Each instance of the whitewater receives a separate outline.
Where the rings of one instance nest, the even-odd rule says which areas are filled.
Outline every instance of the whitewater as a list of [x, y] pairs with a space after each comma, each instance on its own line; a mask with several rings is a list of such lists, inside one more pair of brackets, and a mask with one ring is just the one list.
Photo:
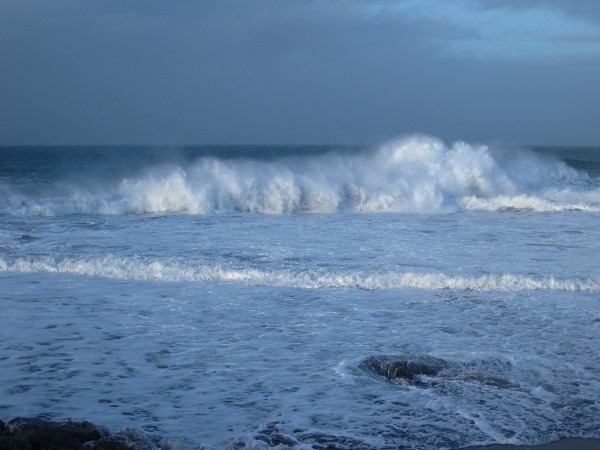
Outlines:
[[[54, 420], [87, 419], [117, 431], [126, 427], [142, 432], [153, 445], [162, 448], [254, 449], [281, 448], [443, 449], [495, 443], [539, 444], [565, 437], [600, 438], [600, 309], [600, 148], [524, 148], [445, 142], [428, 136], [410, 136], [377, 146], [1, 147], [0, 157], [0, 419], [32, 415]], [[390, 379], [368, 364], [377, 361], [439, 362], [441, 369], [405, 379]]]

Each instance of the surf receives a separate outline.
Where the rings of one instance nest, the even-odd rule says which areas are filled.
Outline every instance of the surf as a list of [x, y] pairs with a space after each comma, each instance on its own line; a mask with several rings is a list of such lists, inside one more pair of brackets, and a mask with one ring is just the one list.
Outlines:
[[120, 170], [118, 179], [110, 181], [95, 179], [91, 174], [86, 181], [65, 179], [34, 190], [3, 183], [0, 187], [0, 213], [12, 215], [58, 216], [80, 214], [209, 214], [232, 213], [287, 214], [305, 213], [444, 212], [463, 210], [524, 211], [600, 211], [600, 185], [585, 173], [550, 155], [542, 155], [526, 149], [507, 149], [457, 142], [449, 146], [438, 139], [426, 136], [410, 136], [374, 148], [349, 151], [332, 147], [318, 152], [290, 152], [275, 156], [270, 148], [262, 158], [260, 151], [219, 157], [217, 152], [191, 159], [157, 162], [141, 169]]
[[323, 271], [283, 269], [261, 269], [250, 267], [233, 268], [220, 264], [192, 264], [181, 261], [142, 257], [119, 257], [110, 255], [96, 257], [58, 258], [49, 256], [9, 258], [0, 258], [0, 273], [39, 273], [79, 275], [85, 277], [100, 277], [109, 279], [164, 282], [227, 283], [240, 283], [251, 286], [288, 287], [306, 289], [360, 289], [370, 291], [407, 288], [421, 290], [454, 290], [459, 291], [506, 292], [547, 290], [577, 292], [600, 292], [600, 279], [557, 278], [551, 275], [536, 277], [510, 273], [498, 274], [493, 273], [477, 276], [463, 276], [431, 271], [421, 272], [406, 270], [365, 271], [331, 270]]

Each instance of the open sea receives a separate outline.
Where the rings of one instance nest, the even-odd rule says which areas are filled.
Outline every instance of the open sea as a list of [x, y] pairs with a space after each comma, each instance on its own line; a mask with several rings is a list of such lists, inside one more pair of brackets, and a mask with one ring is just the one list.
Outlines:
[[[126, 427], [141, 431], [154, 446], [168, 448], [245, 449], [443, 449], [495, 443], [538, 444], [566, 437], [600, 437], [600, 148], [507, 148], [459, 143], [449, 145], [428, 136], [412, 136], [374, 147], [239, 146], [235, 147], [0, 147], [0, 419], [33, 415], [54, 420], [85, 419], [117, 431]], [[386, 377], [376, 362], [435, 363], [439, 370], [418, 372], [411, 377]]]

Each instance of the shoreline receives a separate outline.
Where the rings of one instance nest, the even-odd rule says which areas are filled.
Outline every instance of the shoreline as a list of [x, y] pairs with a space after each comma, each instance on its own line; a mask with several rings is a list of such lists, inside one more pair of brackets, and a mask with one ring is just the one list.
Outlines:
[[[65, 450], [133, 450], [137, 448], [162, 448], [159, 442], [136, 430], [128, 429], [115, 433], [111, 433], [103, 426], [87, 421], [80, 421], [68, 420], [63, 422], [41, 419], [33, 417], [17, 417], [5, 422], [0, 419], [0, 449], [6, 448], [15, 450], [37, 448], [59, 448]], [[462, 450], [600, 450], [600, 438], [565, 438], [548, 444], [530, 445], [497, 444], [463, 447]], [[334, 445], [332, 449], [339, 448]]]
[[481, 446], [471, 446], [463, 448], [463, 450], [600, 450], [600, 438], [564, 438], [548, 444], [530, 445], [497, 444]]

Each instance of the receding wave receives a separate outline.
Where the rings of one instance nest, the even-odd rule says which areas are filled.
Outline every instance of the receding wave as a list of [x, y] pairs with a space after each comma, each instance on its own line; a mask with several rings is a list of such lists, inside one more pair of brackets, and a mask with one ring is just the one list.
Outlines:
[[34, 215], [180, 213], [203, 214], [237, 212], [271, 213], [319, 212], [324, 213], [341, 211], [364, 212], [384, 211], [413, 212], [454, 211], [458, 209], [500, 210], [565, 211], [575, 210], [600, 211], [600, 187], [586, 175], [557, 160], [527, 150], [509, 151], [459, 142], [449, 147], [436, 138], [417, 136], [394, 141], [377, 149], [349, 153], [342, 151], [266, 159], [202, 157], [191, 163], [157, 166], [141, 175], [123, 178], [112, 186], [89, 183], [64, 185], [33, 195], [8, 186], [0, 187], [0, 213]]
[[347, 272], [323, 271], [263, 270], [251, 268], [233, 269], [219, 265], [188, 265], [174, 261], [164, 261], [139, 257], [122, 258], [110, 255], [96, 258], [73, 258], [59, 259], [48, 257], [20, 258], [10, 261], [0, 258], [0, 272], [73, 274], [123, 280], [148, 280], [172, 282], [184, 281], [197, 282], [241, 282], [249, 285], [281, 287], [293, 287], [309, 289], [326, 288], [339, 288], [375, 290], [402, 288], [409, 288], [431, 290], [452, 289], [457, 290], [490, 291], [552, 290], [569, 291], [600, 291], [600, 279], [557, 279], [551, 276], [545, 277], [535, 277], [511, 274], [491, 274], [467, 277], [433, 272], [426, 273], [385, 271], [381, 272]]

